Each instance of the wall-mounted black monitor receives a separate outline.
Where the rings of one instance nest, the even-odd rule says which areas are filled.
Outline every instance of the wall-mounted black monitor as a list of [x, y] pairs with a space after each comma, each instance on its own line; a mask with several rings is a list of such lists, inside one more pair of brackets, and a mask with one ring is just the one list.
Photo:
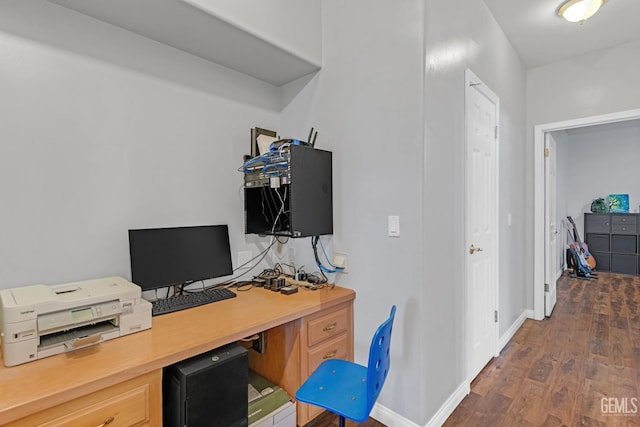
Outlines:
[[175, 285], [180, 285], [202, 280], [230, 275], [233, 271], [228, 230], [228, 225], [203, 226], [141, 229], [129, 230], [129, 240], [132, 281], [144, 290], [150, 290]]

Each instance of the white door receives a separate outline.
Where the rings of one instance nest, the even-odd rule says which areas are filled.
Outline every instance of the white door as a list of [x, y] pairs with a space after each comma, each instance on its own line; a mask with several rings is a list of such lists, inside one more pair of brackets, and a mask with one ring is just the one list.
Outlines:
[[545, 159], [545, 223], [548, 227], [545, 227], [545, 296], [544, 300], [545, 312], [545, 316], [550, 316], [555, 305], [556, 301], [556, 275], [558, 268], [558, 230], [556, 204], [556, 171], [557, 165], [556, 143], [553, 137], [549, 133], [545, 133], [545, 149], [544, 153]]
[[498, 183], [498, 124], [499, 98], [469, 70], [466, 71], [465, 108], [466, 146], [465, 212], [466, 260], [466, 305], [467, 377], [470, 382], [497, 353], [498, 321], [497, 302], [498, 222], [497, 217]]

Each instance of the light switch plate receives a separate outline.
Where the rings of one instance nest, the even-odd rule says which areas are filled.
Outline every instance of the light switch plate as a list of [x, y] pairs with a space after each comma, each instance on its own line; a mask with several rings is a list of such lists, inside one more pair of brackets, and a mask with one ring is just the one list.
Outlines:
[[393, 237], [399, 237], [400, 235], [400, 225], [399, 216], [395, 215], [392, 215], [388, 217], [388, 236]]

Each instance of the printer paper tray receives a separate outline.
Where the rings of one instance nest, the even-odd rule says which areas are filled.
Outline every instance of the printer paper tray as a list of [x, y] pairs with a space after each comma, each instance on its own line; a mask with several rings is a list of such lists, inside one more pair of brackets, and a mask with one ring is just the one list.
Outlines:
[[63, 344], [70, 350], [99, 342], [104, 334], [111, 332], [119, 333], [119, 328], [108, 321], [86, 326], [67, 331], [59, 332], [43, 336], [40, 339], [39, 351], [45, 349]]

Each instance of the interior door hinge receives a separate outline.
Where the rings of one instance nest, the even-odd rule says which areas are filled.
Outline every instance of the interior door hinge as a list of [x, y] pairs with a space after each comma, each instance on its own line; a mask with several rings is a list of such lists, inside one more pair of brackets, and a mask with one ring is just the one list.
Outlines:
[[496, 139], [498, 139], [498, 125], [495, 126], [494, 137]]
[[548, 283], [545, 283], [544, 286], [544, 290], [545, 292], [549, 292], [549, 287], [550, 287]]
[[550, 156], [550, 152], [549, 148], [545, 148], [544, 151], [544, 157], [547, 158]]
[[494, 310], [494, 322], [497, 323], [498, 321], [498, 311], [496, 310]]

